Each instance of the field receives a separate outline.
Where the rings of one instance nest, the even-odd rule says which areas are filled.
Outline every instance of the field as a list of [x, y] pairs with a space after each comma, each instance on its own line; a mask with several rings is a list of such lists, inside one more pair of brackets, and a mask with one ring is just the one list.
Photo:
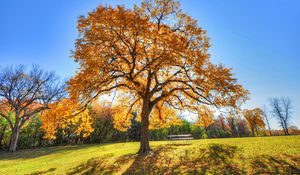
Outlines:
[[300, 173], [300, 136], [265, 137], [243, 138], [193, 140], [191, 144], [187, 145], [182, 142], [174, 144], [169, 144], [165, 141], [151, 142], [153, 150], [150, 156], [142, 157], [135, 156], [140, 143], [135, 142], [93, 145], [84, 145], [66, 146], [50, 147], [26, 150], [21, 150], [15, 153], [0, 152], [0, 174], [15, 174], [30, 174], [34, 175], [43, 174], [155, 174], [253, 174], [296, 174]]

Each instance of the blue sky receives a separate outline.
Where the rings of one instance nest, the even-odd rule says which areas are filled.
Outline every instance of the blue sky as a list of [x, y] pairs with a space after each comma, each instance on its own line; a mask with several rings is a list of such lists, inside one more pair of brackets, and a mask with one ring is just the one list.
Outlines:
[[[268, 98], [286, 96], [291, 98], [294, 106], [292, 124], [300, 127], [300, 0], [253, 0], [249, 1], [229, 0], [225, 1], [217, 0], [191, 0], [181, 2], [183, 10], [198, 20], [200, 26], [207, 30], [212, 44], [210, 51], [213, 63], [222, 63], [232, 68], [239, 82], [251, 92], [251, 99], [244, 105], [246, 109], [269, 104]], [[70, 52], [74, 47], [74, 42], [77, 36], [76, 23], [78, 15], [84, 15], [101, 4], [106, 5], [124, 4], [131, 8], [133, 3], [139, 4], [141, 1], [99, 0], [18, 0], [0, 0], [0, 66], [4, 67], [8, 65], [25, 64], [25, 65], [38, 64], [48, 70], [53, 70], [64, 79], [73, 76], [77, 66], [70, 57]], [[278, 128], [276, 121], [272, 119], [272, 128]]]

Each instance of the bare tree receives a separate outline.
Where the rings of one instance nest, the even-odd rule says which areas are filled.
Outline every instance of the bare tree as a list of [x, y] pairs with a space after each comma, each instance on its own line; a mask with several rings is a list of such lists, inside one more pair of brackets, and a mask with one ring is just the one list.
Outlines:
[[288, 125], [291, 118], [291, 112], [292, 106], [290, 98], [286, 97], [281, 97], [283, 98], [274, 98], [270, 100], [271, 104], [272, 110], [273, 115], [278, 119], [279, 123], [283, 129], [285, 134], [285, 135], [289, 135], [288, 129]]
[[270, 123], [270, 116], [268, 116], [268, 113], [267, 108], [265, 105], [263, 108], [263, 113], [264, 119], [267, 125], [269, 131], [269, 135], [272, 136], [270, 124], [269, 121]]
[[279, 98], [272, 98], [271, 100], [270, 98], [270, 103], [272, 110], [273, 115], [276, 117], [279, 122], [280, 126], [282, 127], [285, 134], [286, 134], [286, 132], [283, 122], [283, 114], [282, 114], [283, 112], [282, 107], [281, 107]]
[[9, 148], [9, 152], [15, 152], [16, 150], [19, 135], [22, 128], [27, 121], [33, 116], [45, 110], [49, 109], [49, 104], [64, 97], [65, 95], [64, 85], [60, 83], [57, 76], [52, 72], [47, 72], [43, 71], [40, 67], [36, 66], [32, 66], [31, 71], [27, 72], [24, 66], [20, 65], [15, 67], [8, 67], [0, 71], [0, 117], [3, 117], [8, 123], [11, 130], [11, 138]]
[[282, 97], [281, 100], [281, 101], [283, 108], [284, 115], [283, 116], [283, 123], [285, 127], [287, 135], [289, 135], [288, 127], [291, 117], [292, 111], [291, 111], [293, 107], [292, 106], [292, 102], [290, 98], [286, 97]]

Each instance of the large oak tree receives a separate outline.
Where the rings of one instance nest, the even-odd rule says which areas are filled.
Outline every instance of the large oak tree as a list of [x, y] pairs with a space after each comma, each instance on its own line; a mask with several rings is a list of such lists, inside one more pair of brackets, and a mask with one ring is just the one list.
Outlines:
[[139, 6], [135, 5], [133, 9], [127, 9], [122, 6], [113, 7], [107, 6], [100, 6], [86, 16], [81, 16], [78, 21], [78, 30], [80, 35], [76, 42], [76, 48], [73, 54], [74, 60], [80, 64], [80, 68], [76, 75], [69, 81], [69, 90], [72, 98], [79, 100], [83, 104], [89, 103], [100, 96], [116, 89], [124, 98], [118, 98], [123, 106], [126, 121], [132, 117], [132, 111], [138, 111], [141, 122], [141, 139], [139, 153], [146, 154], [150, 152], [148, 130], [152, 120], [156, 122], [166, 123], [175, 113], [171, 111], [188, 109], [196, 112], [198, 105], [230, 106], [235, 107], [241, 102], [245, 100], [248, 92], [236, 81], [230, 69], [220, 65], [215, 65], [210, 62], [208, 50], [210, 46], [206, 31], [199, 27], [196, 20], [182, 11], [178, 2], [171, 0], [146, 0]]

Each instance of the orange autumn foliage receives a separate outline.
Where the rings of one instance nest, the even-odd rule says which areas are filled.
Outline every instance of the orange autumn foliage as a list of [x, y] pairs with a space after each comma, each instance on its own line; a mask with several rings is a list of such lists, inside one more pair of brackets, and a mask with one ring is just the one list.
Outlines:
[[51, 110], [44, 111], [41, 116], [42, 124], [43, 122], [42, 128], [45, 132], [45, 138], [50, 139], [55, 139], [55, 135], [58, 129], [63, 129], [67, 128], [69, 129], [73, 129], [73, 132], [77, 135], [83, 135], [81, 136], [86, 137], [94, 130], [91, 126], [92, 123], [91, 120], [88, 109], [84, 109], [83, 111], [79, 111], [80, 109], [80, 105], [73, 101], [68, 99], [64, 99], [49, 105], [50, 109]]
[[[139, 105], [142, 105], [137, 102], [133, 104], [136, 104], [134, 105], [130, 105], [132, 104], [129, 97], [123, 95], [123, 97], [119, 97], [119, 103], [116, 103], [112, 109], [113, 111], [114, 120], [113, 120], [115, 128], [121, 131], [126, 131], [131, 125], [131, 121], [134, 112], [140, 113]], [[175, 110], [167, 106], [162, 103], [158, 103], [155, 107], [151, 113], [149, 119], [150, 120], [149, 129], [152, 130], [161, 128], [165, 128], [169, 127], [173, 125], [177, 125], [181, 124], [181, 120], [177, 114]], [[141, 122], [141, 117], [140, 114], [137, 118], [138, 121]]]
[[199, 107], [198, 112], [198, 119], [195, 124], [197, 126], [201, 126], [205, 128], [205, 129], [214, 123], [213, 115], [213, 111], [208, 108], [207, 106], [203, 105]]
[[244, 115], [244, 116], [246, 119], [251, 130], [253, 135], [254, 135], [254, 132], [256, 129], [257, 133], [259, 128], [264, 128], [265, 126], [263, 115], [264, 114], [263, 110], [262, 110], [259, 108], [255, 108], [251, 110], [245, 110], [243, 111]]

